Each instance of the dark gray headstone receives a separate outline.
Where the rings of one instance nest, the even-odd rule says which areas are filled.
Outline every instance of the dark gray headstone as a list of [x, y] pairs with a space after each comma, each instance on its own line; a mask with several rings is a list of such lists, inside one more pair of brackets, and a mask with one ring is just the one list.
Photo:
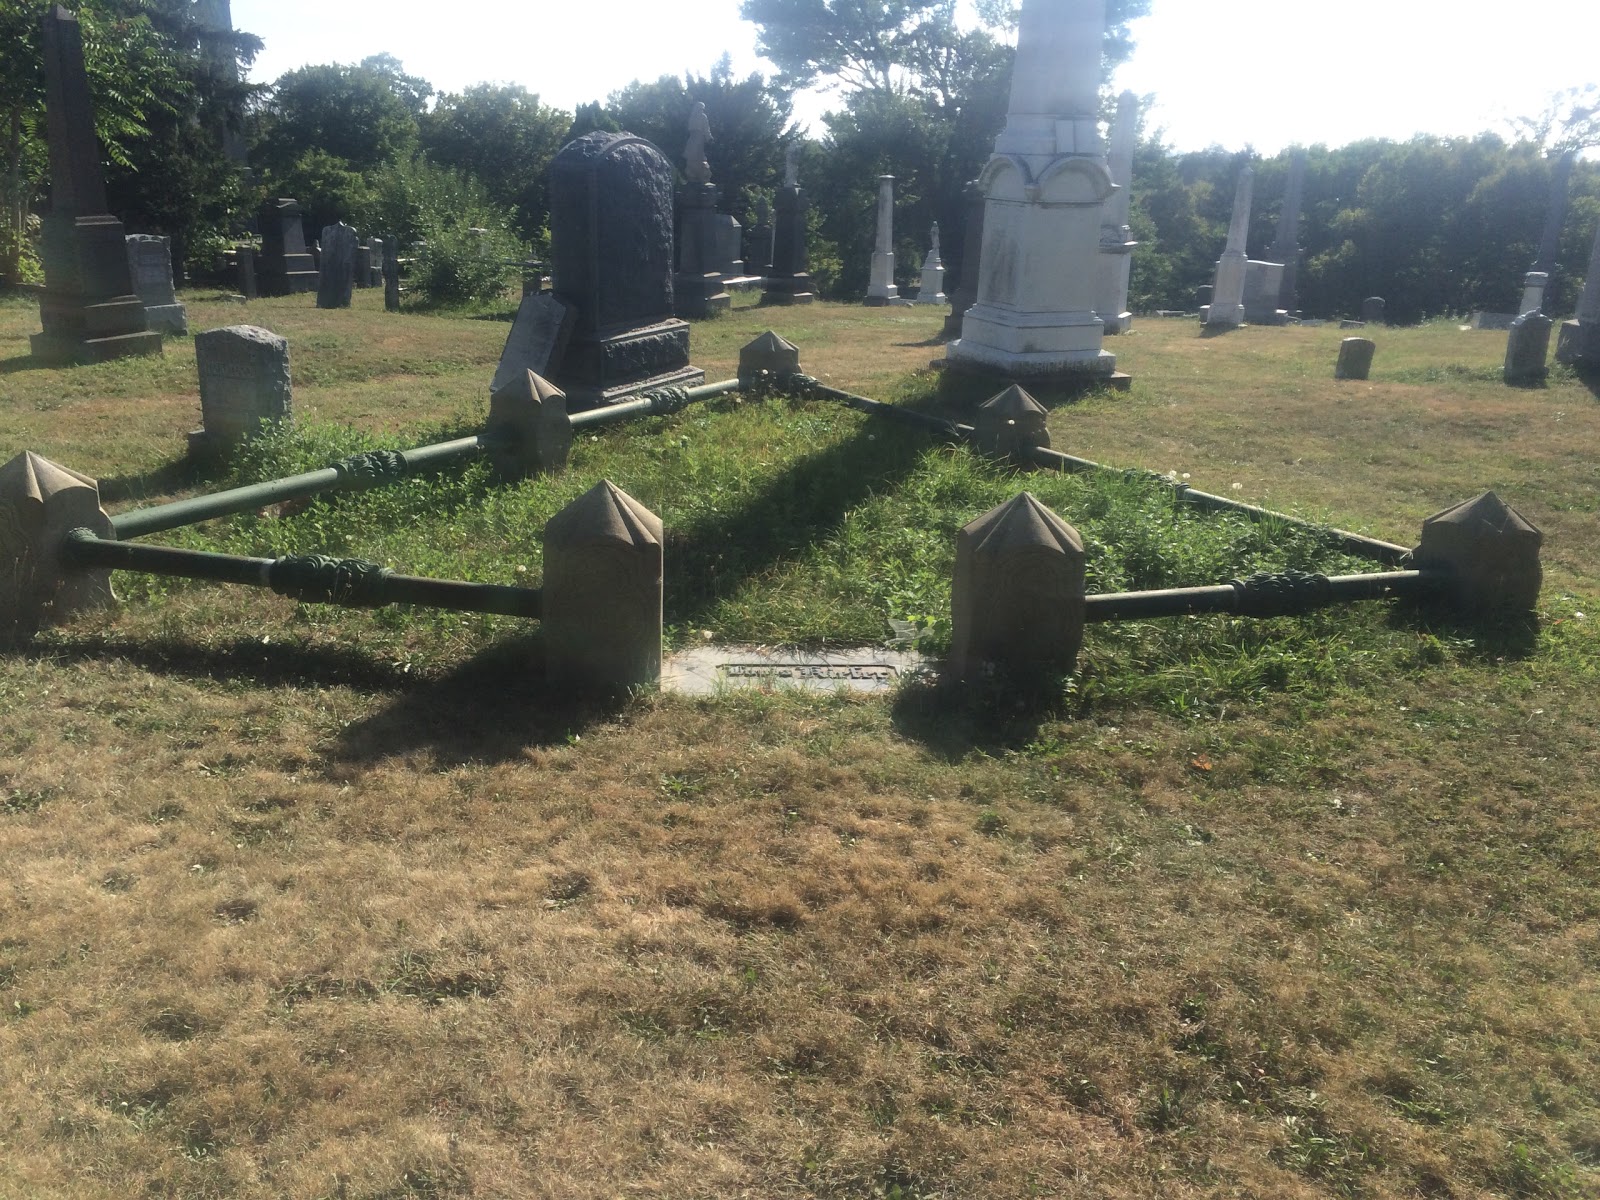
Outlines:
[[949, 297], [952, 308], [944, 323], [943, 336], [948, 339], [961, 338], [963, 318], [968, 309], [976, 302], [986, 203], [984, 193], [977, 180], [966, 183], [963, 194], [964, 208], [964, 224], [962, 233], [960, 274], [957, 285]]
[[145, 307], [148, 327], [164, 333], [186, 335], [188, 328], [185, 306], [177, 302], [173, 284], [169, 238], [149, 235], [127, 235], [126, 248], [131, 276], [136, 293]]
[[243, 243], [235, 246], [235, 257], [236, 275], [239, 294], [247, 301], [257, 299], [259, 294], [256, 267], [256, 251], [251, 244]]
[[352, 302], [357, 241], [356, 231], [346, 223], [326, 226], [322, 232], [317, 307], [323, 309], [348, 308]]
[[809, 205], [803, 189], [797, 185], [787, 185], [778, 189], [776, 199], [771, 264], [767, 272], [761, 304], [787, 306], [812, 303], [815, 298], [815, 286], [808, 272], [807, 222]]
[[1527, 312], [1518, 317], [1511, 323], [1504, 366], [1504, 382], [1512, 385], [1537, 383], [1546, 376], [1551, 333], [1554, 321], [1540, 312]]
[[262, 295], [276, 296], [315, 291], [319, 283], [315, 263], [306, 245], [300, 204], [290, 197], [267, 200], [257, 216], [262, 236], [262, 249], [257, 266]]
[[384, 240], [382, 267], [386, 312], [396, 312], [400, 311], [400, 272], [398, 239], [392, 235]]
[[370, 240], [366, 242], [357, 242], [354, 252], [354, 263], [353, 280], [355, 288], [365, 290], [371, 286], [371, 273], [372, 249]]
[[1375, 351], [1375, 344], [1371, 339], [1353, 337], [1342, 340], [1334, 378], [1342, 380], [1368, 380]]
[[1214, 285], [1208, 284], [1199, 286], [1196, 290], [1196, 308], [1202, 308], [1208, 307], [1212, 302], [1214, 293]]
[[490, 388], [491, 395], [523, 378], [529, 370], [542, 377], [550, 378], [558, 373], [574, 320], [573, 308], [552, 294], [538, 293], [523, 298], [506, 342]]
[[290, 418], [292, 409], [288, 340], [259, 327], [243, 325], [209, 330], [196, 335], [195, 345], [205, 439], [214, 444], [231, 445], [258, 434], [263, 421], [276, 422]]
[[1361, 319], [1368, 324], [1379, 325], [1384, 324], [1386, 319], [1385, 313], [1386, 303], [1383, 297], [1373, 296], [1366, 298], [1363, 302], [1361, 312]]

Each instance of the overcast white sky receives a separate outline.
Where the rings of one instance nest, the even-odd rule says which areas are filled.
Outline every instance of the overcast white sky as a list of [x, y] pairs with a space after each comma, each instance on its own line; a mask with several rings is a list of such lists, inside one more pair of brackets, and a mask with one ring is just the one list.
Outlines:
[[[1538, 112], [1553, 91], [1600, 81], [1600, 0], [1537, 0], [1526, 7], [1501, 0], [1350, 0], [1334, 5], [1300, 0], [1155, 0], [1152, 15], [1137, 24], [1138, 52], [1120, 71], [1115, 84], [1158, 97], [1153, 122], [1179, 150], [1250, 145], [1267, 154], [1294, 143], [1339, 145], [1365, 137], [1406, 138], [1419, 131], [1454, 136], [1502, 126], [1506, 118]], [[442, 10], [436, 0], [232, 0], [235, 24], [267, 41], [251, 77], [265, 83], [304, 63], [351, 62], [385, 51], [444, 91], [483, 81], [518, 82], [560, 108], [602, 98], [633, 80], [691, 71], [704, 74], [725, 50], [739, 73], [769, 69], [755, 54], [755, 30], [738, 17], [739, 0], [587, 0], [578, 4], [536, 0], [475, 0]], [[802, 116], [815, 116], [829, 103], [814, 97], [801, 105]]]

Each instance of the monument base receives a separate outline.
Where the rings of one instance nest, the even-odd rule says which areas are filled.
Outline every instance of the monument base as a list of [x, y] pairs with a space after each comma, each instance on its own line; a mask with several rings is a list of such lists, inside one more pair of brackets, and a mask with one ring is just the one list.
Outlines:
[[41, 363], [48, 365], [84, 365], [108, 361], [128, 356], [161, 355], [163, 338], [160, 332], [145, 331], [105, 337], [77, 339], [48, 333], [31, 334], [30, 345], [32, 356]]
[[166, 334], [186, 336], [189, 332], [185, 305], [180, 304], [146, 306], [146, 318], [150, 330]]
[[261, 294], [265, 296], [283, 296], [317, 291], [320, 277], [315, 267], [312, 255], [307, 254], [288, 254], [277, 260], [258, 260], [257, 272]]
[[1125, 312], [1113, 317], [1103, 319], [1104, 333], [1107, 335], [1116, 336], [1125, 334], [1130, 330], [1133, 317], [1131, 312]]
[[689, 325], [684, 321], [676, 319], [590, 339], [575, 337], [569, 342], [559, 374], [550, 381], [566, 393], [570, 412], [611, 405], [643, 392], [665, 387], [693, 387], [705, 382], [704, 372], [689, 363]]
[[864, 301], [865, 307], [899, 307], [910, 306], [912, 302], [899, 296], [897, 288], [886, 295], [869, 295]]
[[1469, 323], [1472, 330], [1506, 331], [1510, 329], [1512, 323], [1516, 318], [1517, 314], [1476, 311], [1471, 314]]
[[814, 282], [808, 274], [786, 277], [768, 277], [759, 303], [763, 306], [789, 306], [809, 304], [815, 302]]
[[1600, 368], [1600, 323], [1587, 323], [1569, 319], [1560, 326], [1555, 357], [1557, 361], [1566, 366], [1588, 369]]
[[724, 289], [722, 276], [714, 272], [701, 274], [676, 274], [673, 280], [673, 311], [675, 316], [682, 318], [706, 318], [728, 311], [731, 307], [731, 295]]
[[1253, 310], [1246, 308], [1243, 322], [1250, 325], [1271, 326], [1284, 326], [1290, 324], [1290, 316], [1287, 310], [1278, 309], [1264, 310]]

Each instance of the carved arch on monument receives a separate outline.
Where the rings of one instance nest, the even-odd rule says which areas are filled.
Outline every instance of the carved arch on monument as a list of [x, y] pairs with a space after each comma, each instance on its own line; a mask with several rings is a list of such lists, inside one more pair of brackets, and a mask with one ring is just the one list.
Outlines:
[[1082, 156], [1069, 156], [1055, 159], [1041, 171], [1036, 182], [1038, 200], [1048, 203], [1087, 205], [1102, 205], [1117, 189], [1107, 166], [1098, 159]]
[[1017, 156], [997, 154], [989, 160], [977, 180], [978, 186], [986, 198], [1019, 202], [1025, 202], [1033, 185], [1032, 177], [1026, 162]]

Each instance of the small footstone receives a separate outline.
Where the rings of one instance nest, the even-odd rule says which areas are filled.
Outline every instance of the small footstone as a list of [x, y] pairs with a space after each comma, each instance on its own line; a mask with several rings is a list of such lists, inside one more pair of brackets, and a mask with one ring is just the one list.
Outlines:
[[1351, 337], [1342, 340], [1334, 378], [1341, 380], [1368, 380], [1375, 351], [1375, 343], [1369, 339]]
[[772, 378], [800, 372], [800, 353], [795, 345], [769, 330], [741, 348], [738, 369], [738, 377], [741, 382], [749, 383], [765, 373]]
[[1542, 532], [1490, 491], [1438, 513], [1424, 521], [1420, 545], [1412, 554], [1419, 570], [1445, 573], [1450, 581], [1446, 594], [1452, 607], [1475, 613], [1531, 610], [1536, 607], [1542, 584]]
[[24, 637], [48, 623], [65, 620], [80, 611], [109, 604], [114, 600], [108, 570], [84, 571], [65, 568], [60, 559], [61, 540], [73, 529], [86, 528], [106, 539], [114, 536], [109, 518], [101, 508], [96, 480], [25, 451], [0, 468], [0, 644]]
[[204, 430], [190, 437], [195, 451], [235, 445], [256, 435], [264, 422], [278, 423], [292, 418], [292, 399], [288, 340], [265, 329], [244, 324], [205, 331], [194, 338]]
[[1027, 451], [1033, 448], [1050, 446], [1050, 437], [1047, 427], [1048, 411], [1022, 387], [1014, 384], [978, 407], [974, 420], [976, 446], [980, 453], [996, 458], [1014, 458], [1027, 462]]

